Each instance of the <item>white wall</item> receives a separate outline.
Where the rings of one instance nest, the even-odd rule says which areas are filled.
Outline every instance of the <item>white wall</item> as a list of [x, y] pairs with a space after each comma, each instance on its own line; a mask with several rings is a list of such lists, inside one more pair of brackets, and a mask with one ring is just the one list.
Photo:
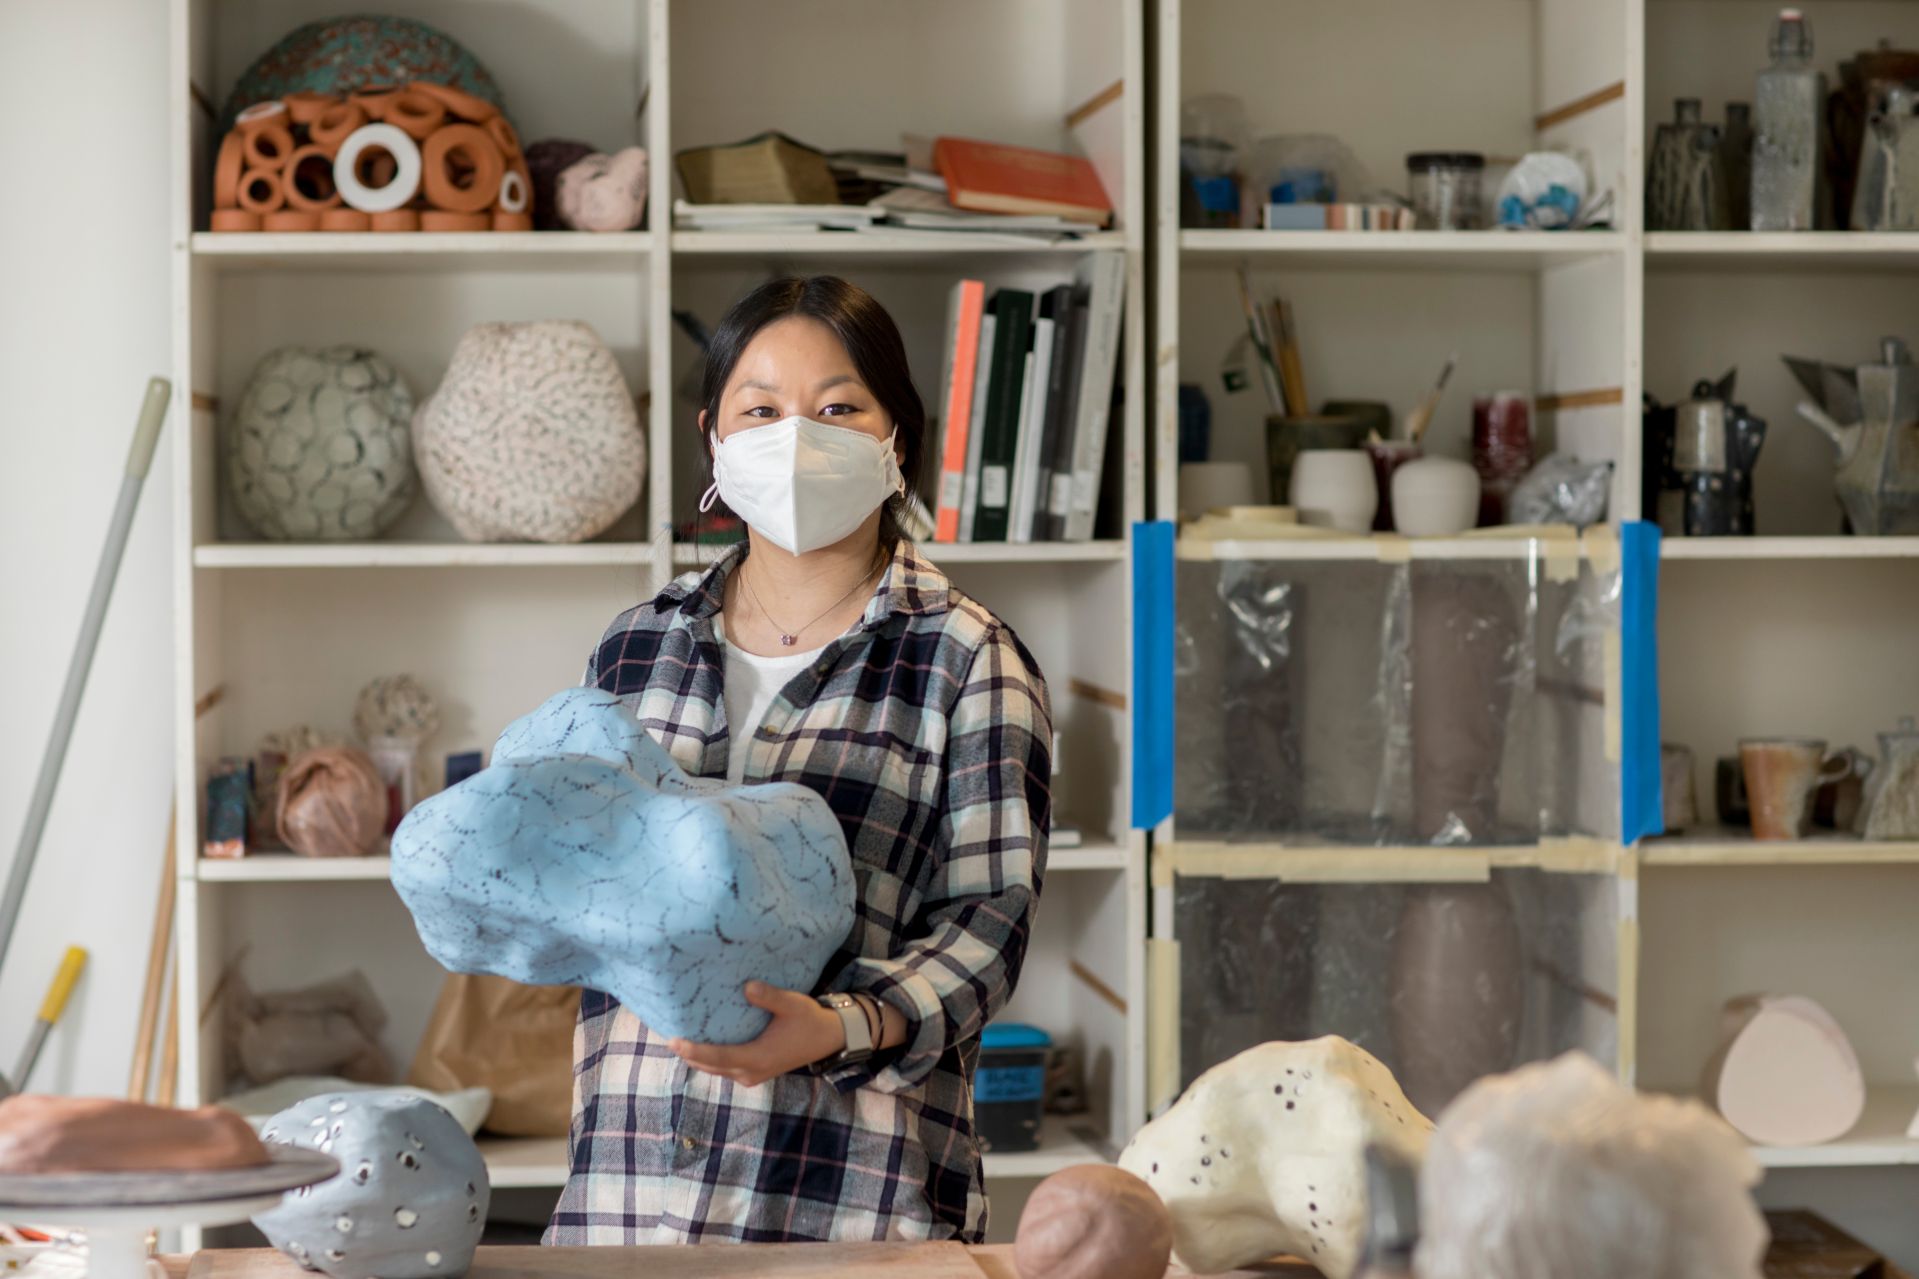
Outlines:
[[[166, 5], [149, 0], [86, 0], [85, 5], [11, 4], [0, 7], [0, 167], [7, 176], [0, 209], [0, 382], [6, 390], [0, 449], [0, 868], [11, 862], [147, 377], [166, 372], [168, 357]], [[37, 1090], [113, 1094], [124, 1090], [168, 813], [172, 660], [169, 449], [164, 440], [145, 491], [18, 931], [0, 969], [0, 1069], [11, 1072], [32, 1015], [67, 944], [88, 947], [93, 959], [33, 1078]]]

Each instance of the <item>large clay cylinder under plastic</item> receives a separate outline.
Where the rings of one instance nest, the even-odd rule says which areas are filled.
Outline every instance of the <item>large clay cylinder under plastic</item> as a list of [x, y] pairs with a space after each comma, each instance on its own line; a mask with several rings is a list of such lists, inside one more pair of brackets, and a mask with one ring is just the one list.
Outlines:
[[1524, 1002], [1521, 938], [1510, 901], [1501, 887], [1491, 883], [1429, 886], [1411, 889], [1395, 932], [1390, 983], [1390, 1012], [1396, 1075], [1410, 1100], [1425, 1114], [1436, 1114], [1474, 1079], [1511, 1068], [1518, 1049]]
[[1447, 568], [1429, 572], [1413, 567], [1411, 605], [1412, 663], [1412, 781], [1415, 836], [1423, 842], [1492, 843], [1499, 809], [1499, 784], [1519, 629], [1514, 602], [1500, 581]]

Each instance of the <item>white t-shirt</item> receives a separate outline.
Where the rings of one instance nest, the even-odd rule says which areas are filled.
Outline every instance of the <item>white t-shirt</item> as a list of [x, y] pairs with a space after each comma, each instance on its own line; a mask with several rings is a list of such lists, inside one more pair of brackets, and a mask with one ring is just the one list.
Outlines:
[[727, 780], [736, 784], [742, 781], [748, 747], [768, 708], [789, 681], [819, 656], [826, 646], [776, 656], [762, 656], [745, 651], [726, 638], [722, 616], [715, 615], [715, 630], [724, 648], [723, 698], [729, 735]]

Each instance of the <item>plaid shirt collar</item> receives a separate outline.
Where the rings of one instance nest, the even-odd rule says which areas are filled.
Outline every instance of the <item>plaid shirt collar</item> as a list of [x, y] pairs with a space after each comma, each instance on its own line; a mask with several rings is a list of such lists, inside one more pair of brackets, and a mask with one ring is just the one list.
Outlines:
[[[911, 542], [902, 538], [868, 602], [859, 629], [874, 630], [894, 615], [929, 616], [948, 611], [952, 592], [950, 582], [943, 573], [919, 555]], [[674, 608], [690, 619], [710, 618], [722, 610], [726, 577], [746, 559], [750, 544], [744, 540], [732, 547], [695, 581], [680, 579], [668, 584], [654, 599], [654, 607], [662, 613]]]

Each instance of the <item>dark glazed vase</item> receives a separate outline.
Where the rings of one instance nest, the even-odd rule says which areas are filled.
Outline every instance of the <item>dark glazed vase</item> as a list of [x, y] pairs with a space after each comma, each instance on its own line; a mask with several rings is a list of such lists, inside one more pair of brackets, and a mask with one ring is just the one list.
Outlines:
[[1510, 1069], [1517, 1054], [1524, 1011], [1524, 979], [1521, 940], [1512, 907], [1501, 885], [1490, 883], [1422, 886], [1410, 891], [1395, 932], [1390, 983], [1390, 1019], [1398, 1079], [1407, 1095], [1424, 1114], [1434, 1117], [1462, 1090], [1477, 1078]]

